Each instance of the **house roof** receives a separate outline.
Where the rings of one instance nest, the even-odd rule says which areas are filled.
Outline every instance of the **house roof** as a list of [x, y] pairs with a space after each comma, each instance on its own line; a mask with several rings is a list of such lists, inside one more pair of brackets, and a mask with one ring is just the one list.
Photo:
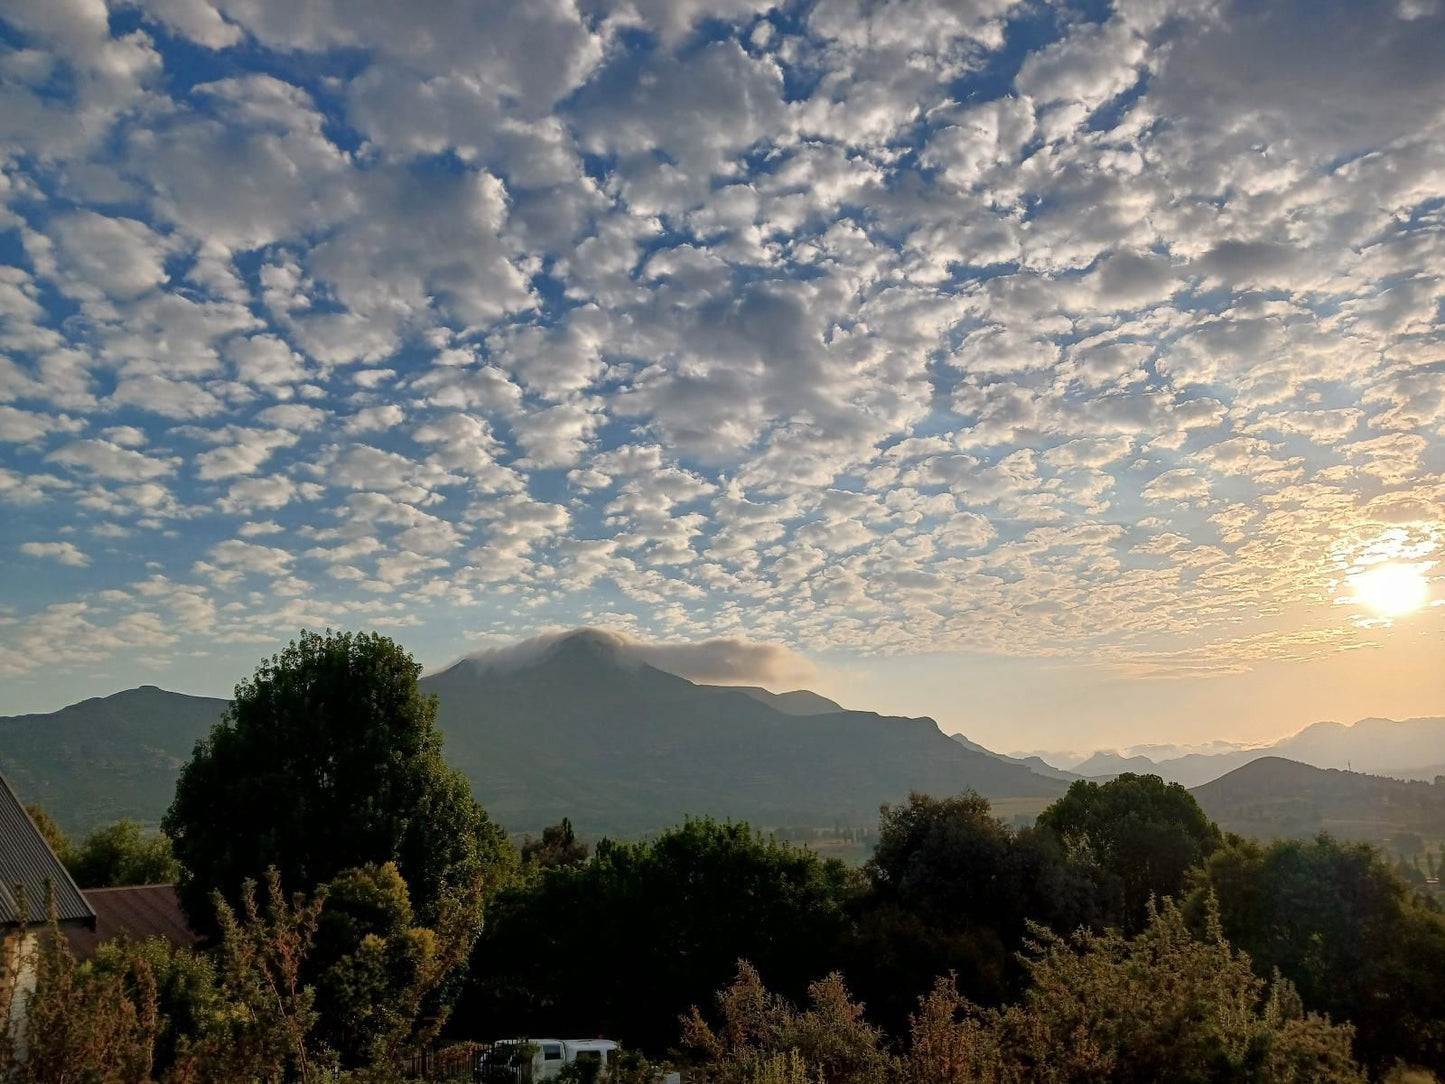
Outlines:
[[[4, 777], [0, 774], [0, 925], [39, 924], [47, 921], [48, 889], [52, 888], [60, 923], [92, 923], [96, 915], [70, 875], [46, 842]], [[18, 890], [23, 890], [27, 914], [21, 915]]]
[[65, 931], [72, 952], [80, 959], [88, 959], [102, 942], [123, 935], [133, 940], [160, 938], [179, 947], [192, 947], [201, 940], [190, 928], [183, 913], [173, 884], [84, 889], [83, 894], [97, 916], [94, 928], [72, 928]]

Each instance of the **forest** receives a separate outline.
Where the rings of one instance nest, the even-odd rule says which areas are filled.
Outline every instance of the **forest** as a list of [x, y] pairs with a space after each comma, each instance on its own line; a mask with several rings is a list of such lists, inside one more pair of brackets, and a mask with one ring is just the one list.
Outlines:
[[509, 1036], [604, 1033], [630, 1051], [614, 1078], [649, 1082], [664, 1064], [718, 1084], [1022, 1081], [1426, 1081], [1445, 1071], [1445, 914], [1371, 847], [1322, 837], [1261, 844], [1218, 830], [1184, 788], [1144, 774], [1074, 784], [1029, 826], [1004, 824], [981, 796], [915, 794], [880, 811], [871, 859], [858, 868], [705, 814], [647, 840], [581, 842], [566, 820], [515, 848], [445, 759], [433, 701], [417, 691], [418, 665], [389, 638], [367, 634], [304, 634], [240, 685], [229, 713], [195, 749], [158, 837], [122, 825], [72, 846], [47, 828], [81, 883], [174, 876], [199, 948], [117, 941], [79, 963], [57, 933], [29, 944], [8, 933], [6, 953], [34, 953], [35, 992], [0, 981], [0, 1079], [7, 1083], [407, 1080], [427, 1050]]

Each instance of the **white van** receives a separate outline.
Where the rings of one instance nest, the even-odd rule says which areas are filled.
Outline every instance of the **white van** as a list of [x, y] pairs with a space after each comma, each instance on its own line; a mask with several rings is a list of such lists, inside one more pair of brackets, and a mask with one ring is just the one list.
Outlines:
[[479, 1056], [474, 1067], [474, 1080], [494, 1084], [527, 1084], [556, 1079], [566, 1065], [577, 1064], [584, 1080], [599, 1080], [607, 1078], [617, 1059], [618, 1043], [605, 1039], [567, 1039], [541, 1038], [499, 1040]]

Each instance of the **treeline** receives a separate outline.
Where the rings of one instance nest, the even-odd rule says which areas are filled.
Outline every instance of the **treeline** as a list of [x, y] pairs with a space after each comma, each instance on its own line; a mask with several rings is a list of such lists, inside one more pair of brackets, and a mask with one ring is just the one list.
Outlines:
[[[754, 834], [742, 825], [692, 821], [650, 843], [600, 843], [594, 854], [556, 863], [534, 860], [492, 902], [454, 1022], [485, 1021], [494, 1033], [606, 1032], [653, 1051], [676, 1045], [678, 1015], [712, 1006], [711, 991], [732, 981], [740, 957], [787, 1003], [803, 1005], [815, 980], [836, 972], [879, 1030], [881, 1048], [901, 1050], [926, 995], [944, 975], [977, 1021], [1014, 1033], [1024, 1011], [1042, 1019], [1080, 991], [1056, 981], [1082, 932], [1082, 968], [1097, 967], [1095, 1010], [1126, 1020], [1130, 1011], [1152, 1011], [1147, 991], [1180, 990], [1183, 960], [1205, 950], [1228, 957], [1274, 988], [1252, 993], [1263, 1021], [1311, 1021], [1305, 1032], [1325, 1034], [1323, 1017], [1353, 1030], [1344, 1047], [1377, 1076], [1402, 1065], [1445, 1071], [1445, 921], [1436, 905], [1412, 892], [1372, 847], [1322, 839], [1261, 844], [1221, 836], [1184, 789], [1151, 776], [1123, 776], [1109, 784], [1077, 783], [1030, 828], [1012, 829], [993, 817], [985, 799], [970, 795], [941, 799], [920, 795], [882, 813], [875, 855], [860, 871]], [[1231, 1018], [1223, 1006], [1244, 1004], [1246, 987], [1233, 976], [1222, 986], [1192, 988], [1201, 1027], [1244, 1040], [1251, 1017]], [[1186, 1060], [1172, 1079], [1332, 1079], [1326, 1076], [1247, 1076], [1239, 1066], [1191, 1078]], [[1057, 1079], [1124, 1079], [1118, 1066], [1107, 1074]], [[1143, 986], [1107, 992], [1126, 978]], [[1144, 946], [1167, 944], [1171, 950], [1150, 955]]]
[[[916, 796], [881, 813], [873, 858], [860, 870], [734, 825], [694, 819], [647, 842], [582, 844], [565, 821], [515, 850], [442, 758], [434, 701], [417, 693], [415, 661], [380, 635], [305, 634], [239, 686], [230, 713], [194, 751], [163, 825], [189, 920], [208, 940], [199, 950], [116, 943], [78, 964], [55, 936], [34, 947], [39, 980], [21, 1025], [14, 967], [0, 987], [0, 1081], [21, 1082], [404, 1080], [417, 1053], [438, 1042], [547, 1034], [608, 1034], [648, 1058], [687, 1062], [699, 1080], [728, 1084], [862, 1084], [1026, 1080], [1353, 1081], [1416, 1069], [1445, 1073], [1445, 918], [1370, 848], [1322, 839], [1261, 845], [1221, 834], [1184, 789], [1147, 775], [1076, 784], [1029, 827], [1005, 826], [979, 796]], [[115, 855], [146, 851], [155, 841], [129, 831]], [[626, 1072], [647, 1081], [653, 1065], [640, 1059]]]

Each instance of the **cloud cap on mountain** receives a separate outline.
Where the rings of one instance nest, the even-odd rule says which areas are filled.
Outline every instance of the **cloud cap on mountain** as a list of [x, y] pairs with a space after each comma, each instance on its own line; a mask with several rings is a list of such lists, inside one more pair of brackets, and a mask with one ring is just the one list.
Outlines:
[[701, 683], [792, 688], [815, 677], [817, 668], [804, 656], [783, 644], [751, 641], [736, 637], [719, 637], [693, 642], [657, 642], [644, 640], [616, 630], [588, 626], [574, 629], [550, 630], [511, 645], [479, 649], [462, 657], [493, 671], [515, 671], [538, 663], [564, 642], [584, 637], [608, 648], [622, 662], [647, 665]]

